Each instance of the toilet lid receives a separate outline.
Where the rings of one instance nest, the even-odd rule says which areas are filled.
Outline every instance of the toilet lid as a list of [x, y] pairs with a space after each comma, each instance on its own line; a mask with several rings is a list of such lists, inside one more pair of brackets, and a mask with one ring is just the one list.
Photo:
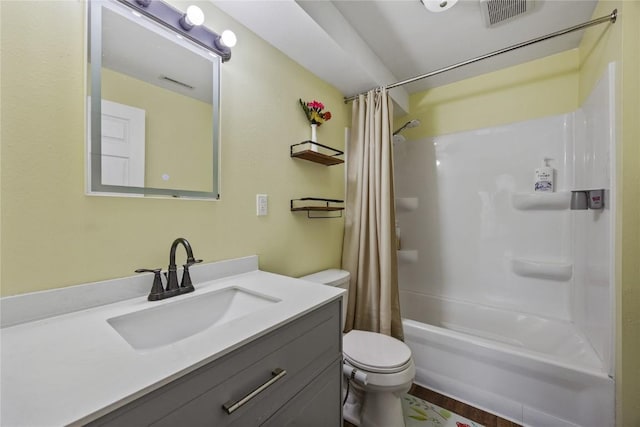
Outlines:
[[411, 351], [409, 347], [401, 341], [389, 336], [377, 333], [355, 330], [353, 330], [343, 336], [343, 350], [345, 358], [354, 366], [370, 372], [385, 373], [397, 372], [403, 370], [410, 361], [411, 357]]

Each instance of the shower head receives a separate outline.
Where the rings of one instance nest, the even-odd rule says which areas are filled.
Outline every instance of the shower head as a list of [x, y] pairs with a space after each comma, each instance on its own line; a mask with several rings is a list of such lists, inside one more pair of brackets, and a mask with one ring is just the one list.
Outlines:
[[406, 128], [412, 128], [417, 127], [422, 123], [417, 119], [413, 119], [406, 123]]
[[420, 125], [420, 121], [416, 119], [413, 119], [404, 124], [404, 125], [395, 131], [394, 130], [393, 135], [397, 135], [398, 134], [406, 128], [412, 128], [417, 127]]

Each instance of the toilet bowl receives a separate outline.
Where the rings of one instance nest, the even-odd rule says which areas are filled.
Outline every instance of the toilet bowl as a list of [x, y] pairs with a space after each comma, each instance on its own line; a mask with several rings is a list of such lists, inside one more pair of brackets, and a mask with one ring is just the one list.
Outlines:
[[[415, 374], [415, 367], [409, 347], [401, 341], [389, 336], [373, 332], [353, 330], [343, 335], [343, 352], [346, 376], [343, 388], [349, 391], [343, 410], [343, 418], [356, 426], [369, 427], [401, 427], [405, 425], [402, 411], [401, 398], [411, 387]], [[344, 270], [330, 269], [302, 277], [301, 279], [332, 286], [337, 286], [348, 291], [350, 273]], [[343, 330], [348, 298], [348, 292], [343, 298]]]

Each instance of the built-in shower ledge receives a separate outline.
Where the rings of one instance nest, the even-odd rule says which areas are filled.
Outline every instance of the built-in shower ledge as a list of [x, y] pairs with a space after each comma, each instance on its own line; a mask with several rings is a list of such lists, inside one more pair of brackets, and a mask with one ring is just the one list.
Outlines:
[[405, 197], [403, 198], [396, 198], [396, 208], [398, 212], [408, 212], [415, 211], [418, 207], [419, 203], [417, 197]]
[[571, 278], [573, 265], [568, 262], [555, 262], [543, 261], [521, 258], [511, 258], [511, 268], [514, 273], [519, 276], [560, 281], [566, 281]]
[[416, 250], [398, 250], [397, 252], [398, 260], [399, 262], [410, 263], [414, 263], [418, 262], [418, 251]]
[[511, 199], [513, 207], [519, 210], [564, 210], [569, 208], [570, 204], [571, 193], [567, 191], [562, 191], [560, 192], [519, 192], [513, 193]]

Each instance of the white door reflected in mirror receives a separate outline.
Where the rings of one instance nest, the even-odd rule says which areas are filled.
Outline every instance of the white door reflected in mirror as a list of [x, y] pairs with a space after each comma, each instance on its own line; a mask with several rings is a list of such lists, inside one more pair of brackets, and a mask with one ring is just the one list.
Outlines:
[[[133, 187], [145, 187], [145, 126], [146, 112], [142, 109], [102, 99], [101, 106], [102, 125], [101, 132], [101, 179], [102, 184]], [[90, 159], [92, 155], [90, 122], [88, 128], [87, 150]], [[91, 97], [88, 97], [88, 117], [91, 117]]]
[[102, 182], [107, 185], [117, 185], [139, 187], [144, 187], [145, 159], [145, 110], [109, 101], [102, 100], [102, 162]]

